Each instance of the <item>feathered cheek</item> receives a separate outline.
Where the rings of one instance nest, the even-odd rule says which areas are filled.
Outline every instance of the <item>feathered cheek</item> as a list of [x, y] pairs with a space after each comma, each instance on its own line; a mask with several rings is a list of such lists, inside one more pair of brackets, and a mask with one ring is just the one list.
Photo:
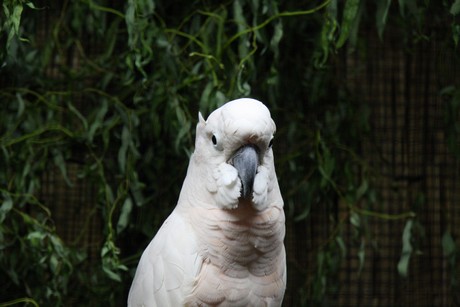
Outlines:
[[258, 166], [257, 174], [254, 179], [253, 192], [253, 203], [255, 208], [260, 211], [266, 209], [268, 206], [268, 193], [272, 188], [270, 184], [271, 180], [270, 179], [270, 173], [267, 167], [263, 165]]
[[216, 205], [220, 208], [225, 209], [235, 209], [238, 205], [238, 200], [240, 196], [241, 185], [241, 181], [239, 179], [237, 170], [232, 166], [226, 163], [221, 163], [214, 169], [207, 183], [207, 188], [213, 197]]

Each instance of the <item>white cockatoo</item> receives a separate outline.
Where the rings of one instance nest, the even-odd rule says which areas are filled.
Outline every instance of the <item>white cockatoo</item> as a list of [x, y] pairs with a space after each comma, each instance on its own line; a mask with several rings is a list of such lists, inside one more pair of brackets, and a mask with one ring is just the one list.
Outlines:
[[275, 173], [272, 143], [276, 127], [266, 106], [255, 99], [241, 98], [227, 103], [210, 114], [206, 122], [200, 113], [196, 131], [195, 150], [191, 157], [177, 205], [143, 253], [138, 266], [128, 297], [128, 307], [146, 306], [281, 306], [286, 286], [286, 257], [283, 242], [285, 234], [285, 218], [283, 210], [283, 201]]

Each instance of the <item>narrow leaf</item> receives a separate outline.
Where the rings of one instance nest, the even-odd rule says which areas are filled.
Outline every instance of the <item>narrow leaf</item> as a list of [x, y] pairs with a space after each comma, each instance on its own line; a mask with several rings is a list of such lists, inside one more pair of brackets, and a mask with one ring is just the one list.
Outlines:
[[350, 219], [351, 224], [358, 228], [361, 226], [360, 216], [355, 212], [351, 212]]
[[10, 195], [5, 193], [3, 202], [0, 208], [0, 224], [4, 221], [6, 216], [8, 213], [13, 207], [13, 201]]
[[102, 270], [103, 268], [103, 270], [109, 278], [118, 282], [121, 282], [121, 278], [120, 274], [118, 274], [110, 269], [108, 266], [103, 265]]
[[359, 267], [358, 271], [359, 275], [361, 273], [364, 266], [365, 260], [365, 246], [366, 246], [364, 238], [363, 240], [362, 238], [361, 243], [359, 249], [357, 253], [357, 254], [359, 261]]
[[451, 235], [449, 231], [446, 231], [443, 236], [442, 239], [442, 241], [443, 253], [445, 257], [448, 257], [454, 254], [456, 249], [456, 245], [454, 240]]
[[131, 142], [131, 138], [129, 129], [125, 126], [124, 126], [122, 131], [121, 140], [121, 146], [118, 153], [118, 161], [120, 169], [122, 173], [125, 173], [126, 167], [127, 149], [128, 151], [129, 143]]
[[383, 36], [384, 29], [386, 25], [389, 9], [389, 8], [391, 4], [391, 0], [379, 0], [381, 1], [377, 1], [377, 5], [376, 20], [378, 34], [381, 39]]
[[354, 49], [357, 43], [359, 26], [360, 24], [361, 18], [363, 14], [365, 7], [365, 2], [360, 2], [359, 8], [356, 16], [351, 26], [349, 37], [348, 39], [351, 52]]
[[103, 100], [102, 103], [101, 107], [98, 111], [94, 119], [94, 120], [89, 127], [88, 133], [87, 136], [90, 143], [94, 142], [93, 141], [94, 136], [98, 129], [103, 126], [104, 118], [108, 110], [108, 104], [106, 100]]
[[345, 242], [341, 236], [337, 236], [335, 239], [340, 249], [342, 258], [346, 258], [345, 257], [347, 253], [347, 250]]
[[270, 44], [272, 48], [272, 49], [277, 51], [278, 49], [279, 42], [280, 42], [283, 36], [283, 25], [281, 21], [280, 21], [274, 25], [274, 33], [271, 40]]
[[364, 179], [360, 186], [357, 190], [357, 199], [359, 199], [367, 192], [368, 188], [368, 183], [366, 179]]
[[19, 4], [14, 7], [12, 17], [13, 27], [16, 34], [20, 33], [19, 32], [19, 29], [21, 17], [23, 9], [23, 6]]
[[59, 169], [60, 170], [63, 177], [68, 186], [72, 187], [73, 185], [68, 176], [67, 171], [65, 160], [63, 155], [61, 151], [59, 150], [54, 150], [53, 152], [54, 156], [54, 160], [53, 158], [55, 164]]
[[121, 209], [121, 211], [119, 219], [117, 225], [117, 233], [120, 234], [127, 226], [129, 222], [129, 217], [132, 210], [133, 205], [130, 197], [127, 197]]
[[452, 5], [450, 9], [450, 13], [455, 16], [456, 15], [460, 12], [460, 0], [455, 0], [455, 1]]
[[87, 121], [84, 116], [80, 113], [78, 109], [76, 109], [70, 101], [67, 103], [69, 110], [82, 122], [85, 132], [88, 128], [88, 124]]
[[35, 3], [33, 3], [29, 1], [25, 3], [29, 8], [33, 9], [37, 9], [34, 4]]
[[412, 254], [413, 249], [411, 243], [412, 231], [413, 221], [414, 220], [410, 219], [406, 222], [406, 224], [403, 231], [402, 240], [403, 245], [402, 250], [401, 258], [400, 259], [397, 266], [398, 271], [401, 276], [406, 277], [408, 273], [408, 270], [410, 258]]
[[23, 99], [21, 94], [18, 92], [16, 95], [17, 100], [18, 104], [17, 117], [20, 118], [24, 112], [25, 108], [25, 103]]
[[360, 0], [347, 0], [345, 4], [342, 22], [341, 25], [341, 29], [339, 38], [336, 44], [336, 48], [341, 48], [347, 40], [349, 36], [351, 30], [357, 16], [358, 11], [360, 2]]

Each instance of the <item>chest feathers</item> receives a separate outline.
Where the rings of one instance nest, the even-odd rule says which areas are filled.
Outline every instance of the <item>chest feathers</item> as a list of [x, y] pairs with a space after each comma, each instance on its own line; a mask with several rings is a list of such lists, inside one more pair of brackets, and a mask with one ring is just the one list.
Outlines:
[[[201, 222], [196, 225], [197, 237], [202, 239], [199, 243], [202, 262], [198, 276], [193, 282], [190, 294], [186, 301], [186, 306], [277, 306], [281, 304], [285, 286], [285, 253], [283, 243], [285, 231], [283, 209], [278, 207], [270, 207], [262, 211], [257, 211], [248, 203], [240, 203], [237, 209], [230, 210], [214, 209], [208, 209], [198, 210], [196, 218]], [[202, 215], [206, 213], [206, 220]]]

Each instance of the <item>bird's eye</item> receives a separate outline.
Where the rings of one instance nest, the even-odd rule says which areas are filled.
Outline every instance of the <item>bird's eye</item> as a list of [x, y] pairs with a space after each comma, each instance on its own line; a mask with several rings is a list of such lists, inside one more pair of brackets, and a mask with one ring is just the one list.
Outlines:
[[270, 149], [273, 145], [273, 138], [272, 138], [269, 143], [269, 147]]
[[223, 149], [222, 140], [221, 142], [220, 138], [218, 134], [213, 134], [211, 138], [212, 143], [215, 149], [219, 150], [217, 151], [222, 151]]

